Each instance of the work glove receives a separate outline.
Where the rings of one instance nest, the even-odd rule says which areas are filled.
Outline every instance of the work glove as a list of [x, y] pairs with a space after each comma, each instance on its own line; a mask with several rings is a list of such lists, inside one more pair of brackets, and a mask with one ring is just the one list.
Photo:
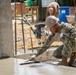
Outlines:
[[36, 54], [33, 55], [27, 60], [32, 61], [36, 61], [35, 57], [36, 59]]

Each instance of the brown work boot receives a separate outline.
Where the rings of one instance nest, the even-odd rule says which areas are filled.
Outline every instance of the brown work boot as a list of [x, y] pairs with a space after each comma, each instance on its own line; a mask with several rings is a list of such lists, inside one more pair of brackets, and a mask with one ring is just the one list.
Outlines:
[[67, 57], [66, 59], [63, 55], [62, 58], [61, 65], [68, 66]]
[[71, 66], [73, 66], [73, 64], [75, 60], [76, 56], [76, 52], [73, 52], [70, 57], [70, 60], [68, 65]]

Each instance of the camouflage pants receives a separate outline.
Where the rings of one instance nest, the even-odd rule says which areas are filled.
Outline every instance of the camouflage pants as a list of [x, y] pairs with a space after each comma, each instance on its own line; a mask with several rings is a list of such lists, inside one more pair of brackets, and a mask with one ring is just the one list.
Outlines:
[[56, 49], [53, 54], [54, 57], [58, 58], [62, 58], [63, 55], [65, 58], [69, 58], [73, 52], [76, 52], [76, 51], [74, 51], [70, 49], [64, 45], [62, 45]]
[[54, 57], [58, 58], [62, 58], [62, 53], [63, 45], [62, 45], [56, 49], [53, 54]]

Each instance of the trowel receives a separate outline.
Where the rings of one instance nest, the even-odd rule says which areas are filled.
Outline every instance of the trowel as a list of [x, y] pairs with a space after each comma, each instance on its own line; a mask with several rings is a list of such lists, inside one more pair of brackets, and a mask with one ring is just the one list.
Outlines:
[[36, 60], [30, 61], [28, 58], [25, 62], [20, 64], [21, 65], [23, 65], [35, 63], [39, 63], [41, 62]]
[[26, 62], [19, 64], [22, 65], [31, 64], [36, 63], [40, 63], [40, 61], [26, 61]]
[[25, 61], [26, 62], [19, 64], [22, 65], [35, 63], [40, 63], [40, 61], [38, 61], [35, 59], [36, 55], [32, 55], [32, 56]]

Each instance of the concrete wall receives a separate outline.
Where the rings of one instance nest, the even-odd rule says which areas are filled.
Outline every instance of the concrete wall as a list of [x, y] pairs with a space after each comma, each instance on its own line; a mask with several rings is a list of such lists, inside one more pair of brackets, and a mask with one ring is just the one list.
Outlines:
[[1, 56], [14, 56], [13, 42], [13, 37], [12, 24], [12, 17], [11, 13], [12, 15], [11, 10], [11, 0], [0, 0], [0, 50]]

